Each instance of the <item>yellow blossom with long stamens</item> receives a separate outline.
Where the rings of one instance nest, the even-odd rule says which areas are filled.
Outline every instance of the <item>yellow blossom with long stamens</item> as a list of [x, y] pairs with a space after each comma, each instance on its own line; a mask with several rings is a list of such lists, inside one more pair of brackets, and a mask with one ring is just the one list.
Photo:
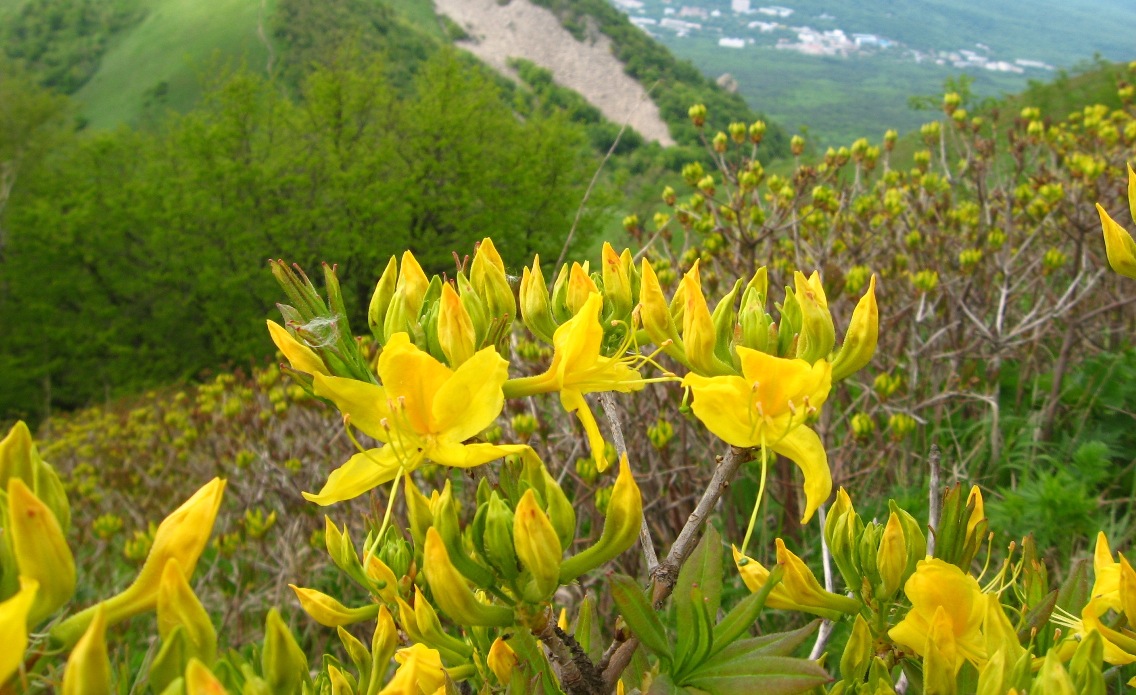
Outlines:
[[324, 505], [353, 498], [418, 467], [426, 459], [445, 466], [468, 468], [527, 450], [526, 446], [465, 442], [490, 426], [503, 408], [502, 385], [506, 382], [508, 363], [491, 347], [480, 350], [453, 370], [412, 344], [407, 333], [392, 334], [378, 361], [379, 385], [334, 376], [314, 375], [315, 394], [333, 401], [351, 425], [384, 444], [380, 447], [362, 451], [334, 471], [319, 494], [303, 493], [308, 500]]
[[626, 354], [630, 344], [622, 345], [613, 358], [602, 354], [603, 329], [599, 319], [603, 298], [598, 292], [591, 292], [577, 313], [557, 328], [553, 337], [554, 353], [550, 367], [544, 374], [511, 380], [504, 384], [504, 393], [511, 398], [559, 391], [561, 403], [565, 409], [576, 414], [585, 431], [598, 470], [603, 471], [610, 465], [604, 455], [604, 440], [594, 416], [584, 397], [588, 393], [611, 391], [628, 392], [640, 390], [649, 381], [642, 378], [636, 367], [641, 363], [649, 361], [650, 357], [636, 354]]
[[941, 630], [945, 619], [955, 643], [954, 655], [956, 672], [964, 659], [979, 666], [987, 660], [986, 641], [981, 629], [989, 606], [976, 580], [955, 566], [938, 559], [933, 558], [920, 561], [915, 572], [906, 582], [902, 590], [913, 605], [902, 621], [889, 630], [888, 635], [893, 641], [921, 655], [926, 656], [928, 637], [936, 626]]
[[832, 483], [825, 450], [817, 433], [805, 425], [806, 417], [825, 402], [831, 386], [831, 364], [824, 359], [810, 365], [806, 360], [781, 358], [740, 346], [737, 350], [743, 375], [704, 376], [690, 372], [682, 381], [694, 393], [693, 412], [711, 432], [729, 444], [740, 447], [762, 447], [791, 459], [803, 472], [806, 503], [802, 523], [807, 522], [818, 507], [830, 494]]

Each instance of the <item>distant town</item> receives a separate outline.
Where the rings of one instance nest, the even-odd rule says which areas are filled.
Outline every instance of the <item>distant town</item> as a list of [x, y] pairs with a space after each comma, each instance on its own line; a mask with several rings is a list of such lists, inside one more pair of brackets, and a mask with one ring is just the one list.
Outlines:
[[926, 62], [958, 69], [981, 70], [1019, 74], [1029, 71], [1052, 71], [1054, 67], [1042, 61], [1016, 56], [994, 56], [989, 46], [979, 43], [969, 47], [950, 50], [935, 50], [905, 45], [885, 36], [869, 33], [847, 33], [839, 28], [817, 29], [808, 24], [829, 25], [837, 23], [839, 18], [827, 13], [806, 17], [793, 8], [779, 5], [756, 5], [750, 0], [729, 0], [728, 7], [722, 2], [722, 9], [712, 9], [696, 4], [682, 4], [677, 0], [611, 0], [613, 4], [627, 14], [631, 22], [650, 35], [659, 38], [665, 31], [679, 38], [700, 35], [717, 38], [717, 45], [724, 50], [741, 50], [756, 46], [793, 51], [816, 56], [850, 57], [858, 54], [888, 51], [919, 63]]

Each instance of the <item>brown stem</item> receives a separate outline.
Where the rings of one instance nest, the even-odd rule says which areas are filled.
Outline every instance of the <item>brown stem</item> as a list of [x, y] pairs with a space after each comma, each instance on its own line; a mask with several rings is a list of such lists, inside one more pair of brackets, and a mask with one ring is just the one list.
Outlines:
[[[752, 449], [731, 447], [725, 456], [721, 458], [708, 485], [665, 558], [658, 565], [651, 577], [654, 588], [652, 598], [656, 610], [661, 609], [663, 603], [672, 592], [682, 565], [693, 551], [700, 536], [700, 530], [742, 464], [751, 460]], [[609, 647], [600, 665], [603, 670], [603, 693], [610, 693], [614, 690], [621, 674], [630, 662], [639, 643], [637, 638], [631, 636], [624, 639], [619, 638]]]
[[549, 650], [552, 660], [557, 668], [557, 674], [561, 687], [570, 695], [604, 695], [611, 690], [605, 690], [605, 681], [603, 676], [574, 638], [563, 631], [549, 614], [544, 626], [539, 632], [533, 632]]

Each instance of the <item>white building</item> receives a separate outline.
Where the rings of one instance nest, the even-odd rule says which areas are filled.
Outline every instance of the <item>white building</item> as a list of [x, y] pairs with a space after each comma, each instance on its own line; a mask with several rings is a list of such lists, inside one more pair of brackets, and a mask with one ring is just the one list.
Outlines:
[[777, 6], [768, 6], [766, 7], [759, 7], [756, 11], [763, 14], [785, 18], [790, 16], [794, 13], [793, 9]]
[[721, 47], [740, 49], [745, 47], [746, 41], [741, 38], [734, 38], [724, 37], [719, 39], [718, 44]]
[[734, 13], [743, 14], [749, 13], [751, 11], [750, 6], [750, 0], [731, 0], [731, 9]]

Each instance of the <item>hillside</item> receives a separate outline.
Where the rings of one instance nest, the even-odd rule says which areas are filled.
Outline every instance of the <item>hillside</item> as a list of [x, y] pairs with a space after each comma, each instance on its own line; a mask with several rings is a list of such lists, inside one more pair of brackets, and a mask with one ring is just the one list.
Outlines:
[[1136, 31], [1136, 4], [1123, 0], [1032, 3], [1028, 13], [1011, 3], [989, 3], [976, 0], [842, 3], [808, 0], [763, 3], [758, 0], [611, 0], [636, 24], [682, 58], [691, 60], [711, 79], [728, 72], [749, 104], [791, 129], [807, 129], [814, 141], [839, 146], [861, 136], [878, 137], [888, 127], [905, 130], [917, 127], [927, 117], [909, 108], [908, 97], [939, 93], [946, 79], [964, 74], [973, 79], [974, 92], [988, 98], [1022, 91], [1032, 82], [1046, 82], [1093, 60], [1098, 54], [1106, 60], [1129, 61], [1136, 57], [1130, 38]]
[[[84, 124], [97, 129], [153, 122], [168, 109], [183, 113], [199, 102], [204, 84], [241, 66], [268, 76], [292, 92], [312, 66], [335, 62], [345, 50], [364, 56], [382, 56], [390, 83], [405, 90], [424, 61], [448, 43], [455, 43], [507, 78], [519, 78], [509, 60], [522, 59], [549, 71], [558, 86], [578, 92], [613, 125], [627, 121], [647, 142], [696, 144], [698, 138], [687, 123], [686, 108], [701, 101], [728, 119], [750, 121], [757, 118], [740, 97], [728, 93], [642, 35], [604, 2], [551, 3], [432, 0], [220, 0], [206, 4], [180, 0], [0, 0], [0, 41], [8, 56], [26, 64], [45, 85], [76, 97]], [[782, 154], [787, 144], [779, 129], [772, 127], [765, 147], [769, 154]], [[584, 24], [593, 28], [587, 38], [572, 30]], [[617, 43], [620, 32], [633, 37]]]

